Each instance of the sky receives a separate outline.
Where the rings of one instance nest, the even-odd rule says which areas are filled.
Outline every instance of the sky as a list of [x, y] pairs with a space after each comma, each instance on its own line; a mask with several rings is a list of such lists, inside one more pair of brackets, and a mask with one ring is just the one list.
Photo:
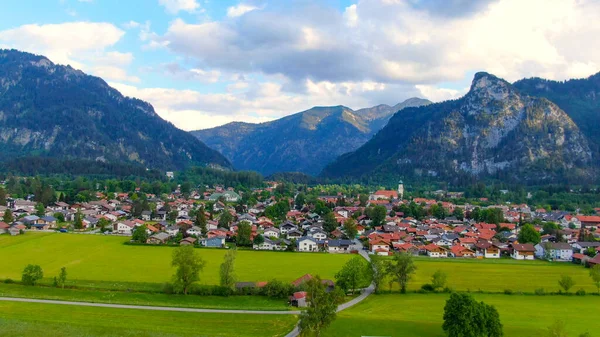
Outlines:
[[12, 48], [43, 55], [56, 63], [66, 64], [102, 78], [125, 95], [151, 102], [159, 115], [184, 130], [204, 129], [234, 121], [265, 122], [317, 106], [342, 105], [355, 109], [383, 104], [393, 105], [411, 97], [421, 97], [436, 101], [458, 98], [466, 93], [475, 72], [486, 71], [509, 81], [535, 76], [557, 80], [586, 77], [600, 71], [600, 0], [243, 0], [31, 0], [4, 2], [0, 18], [0, 48]]

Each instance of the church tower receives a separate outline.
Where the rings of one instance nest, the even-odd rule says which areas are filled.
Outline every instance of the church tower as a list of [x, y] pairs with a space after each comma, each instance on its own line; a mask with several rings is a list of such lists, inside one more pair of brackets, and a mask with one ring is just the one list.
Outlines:
[[398, 190], [398, 197], [401, 201], [403, 198], [404, 192], [404, 188], [403, 181], [401, 180], [399, 181]]

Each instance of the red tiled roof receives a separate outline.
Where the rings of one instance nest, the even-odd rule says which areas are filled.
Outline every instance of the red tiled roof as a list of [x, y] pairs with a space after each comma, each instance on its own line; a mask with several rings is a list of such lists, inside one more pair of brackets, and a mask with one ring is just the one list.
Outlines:
[[296, 287], [297, 287], [303, 283], [304, 283], [312, 279], [314, 277], [310, 274], [306, 274], [293, 281], [294, 282], [290, 283]]

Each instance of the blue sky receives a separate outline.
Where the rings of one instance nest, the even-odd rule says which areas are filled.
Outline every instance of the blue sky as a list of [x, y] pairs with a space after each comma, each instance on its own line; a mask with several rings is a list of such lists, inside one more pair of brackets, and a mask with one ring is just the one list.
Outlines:
[[345, 105], [355, 109], [384, 103], [391, 105], [414, 96], [440, 101], [459, 97], [465, 93], [475, 72], [486, 71], [513, 81], [524, 77], [537, 76], [559, 80], [576, 77], [586, 77], [600, 70], [600, 54], [595, 42], [600, 32], [600, 2], [595, 0], [301, 0], [126, 0], [23, 0], [5, 3], [0, 14], [0, 47], [17, 49], [44, 55], [56, 63], [67, 64], [102, 78], [126, 95], [148, 100], [162, 117], [187, 130], [211, 127], [233, 121], [264, 122], [319, 105]]

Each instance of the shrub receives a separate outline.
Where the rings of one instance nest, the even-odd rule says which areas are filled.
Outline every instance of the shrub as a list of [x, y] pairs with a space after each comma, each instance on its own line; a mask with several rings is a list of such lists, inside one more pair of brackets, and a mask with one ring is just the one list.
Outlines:
[[278, 298], [286, 298], [292, 294], [295, 290], [292, 285], [284, 283], [278, 280], [270, 280], [267, 284], [262, 290], [262, 294], [269, 297]]
[[539, 288], [535, 290], [535, 294], [538, 295], [545, 295], [545, 290], [543, 288]]
[[453, 291], [453, 289], [449, 287], [445, 287], [443, 290], [444, 293], [452, 293]]
[[505, 289], [504, 292], [504, 294], [508, 295], [512, 295], [513, 293], [514, 292], [510, 289]]
[[175, 289], [172, 283], [166, 282], [163, 286], [162, 292], [166, 294], [173, 294], [175, 293]]
[[577, 296], [584, 296], [586, 295], [586, 291], [585, 290], [581, 288], [582, 289], [577, 290], [576, 293]]
[[423, 284], [421, 288], [421, 290], [428, 292], [431, 292], [435, 290], [434, 286], [431, 284]]
[[15, 283], [15, 281], [9, 278], [8, 278], [4, 280], [4, 283], [7, 284], [11, 284]]
[[31, 285], [31, 286], [35, 285], [37, 281], [41, 280], [43, 277], [43, 273], [42, 268], [38, 265], [34, 265], [28, 264], [24, 269], [22, 275], [22, 283], [25, 285]]

